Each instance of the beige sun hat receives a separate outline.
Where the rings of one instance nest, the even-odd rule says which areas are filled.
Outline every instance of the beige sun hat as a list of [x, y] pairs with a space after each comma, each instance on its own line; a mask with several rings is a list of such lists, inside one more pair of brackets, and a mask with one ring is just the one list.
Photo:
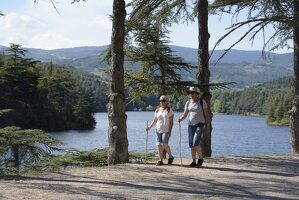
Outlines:
[[162, 95], [159, 100], [164, 100], [168, 102], [168, 98], [164, 95]]
[[200, 94], [200, 92], [198, 88], [194, 87], [190, 87], [189, 90], [187, 90], [188, 95], [190, 93], [197, 92], [195, 93]]

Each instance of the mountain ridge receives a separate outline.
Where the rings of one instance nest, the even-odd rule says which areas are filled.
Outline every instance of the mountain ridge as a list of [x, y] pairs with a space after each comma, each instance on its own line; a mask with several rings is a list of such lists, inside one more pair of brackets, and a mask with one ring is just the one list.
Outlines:
[[[216, 66], [214, 65], [216, 60], [221, 56], [224, 50], [215, 50], [210, 61], [211, 80], [218, 82], [236, 82], [233, 88], [243, 88], [269, 81], [292, 75], [293, 73], [293, 53], [278, 54], [269, 52], [262, 53], [262, 51], [249, 51], [232, 49], [220, 61]], [[67, 48], [48, 50], [32, 48], [23, 48], [28, 51], [25, 57], [46, 62], [52, 62], [59, 65], [66, 66], [72, 66], [79, 69], [100, 75], [99, 69], [108, 67], [108, 63], [103, 63], [102, 64], [100, 54], [109, 46], [105, 45], [103, 46], [90, 46]], [[185, 47], [170, 45], [174, 55], [180, 56], [185, 59], [185, 61], [193, 65], [197, 66], [197, 49]], [[185, 79], [194, 80], [198, 69], [194, 69], [194, 71], [190, 73], [184, 72], [181, 74]], [[135, 71], [140, 67], [139, 63], [132, 64], [128, 61], [125, 61], [125, 69], [131, 69]], [[0, 50], [3, 52], [7, 47], [0, 45]]]
[[[106, 49], [109, 45], [104, 45], [102, 46], [85, 46], [66, 48], [61, 48], [49, 50], [38, 48], [30, 48], [22, 47], [27, 50], [28, 50], [27, 57], [33, 56], [31, 57], [35, 59], [39, 56], [36, 55], [41, 55], [45, 54], [55, 56], [62, 56], [61, 53], [65, 56], [66, 59], [75, 58], [81, 58], [89, 56], [93, 56], [98, 55]], [[269, 52], [264, 53], [266, 57], [263, 57], [262, 51], [254, 50], [245, 50], [231, 49], [225, 56], [221, 61], [222, 62], [234, 63], [243, 62], [253, 62], [263, 60], [264, 58], [268, 59], [270, 57], [274, 58], [278, 58], [294, 54], [292, 53], [287, 53], [281, 54]], [[174, 52], [174, 54], [182, 57], [188, 62], [192, 62], [197, 61], [197, 49], [195, 48], [185, 47], [173, 45], [169, 45]], [[215, 61], [223, 54], [225, 50], [215, 50], [211, 58], [211, 61]], [[0, 44], [0, 49], [2, 52], [4, 48], [9, 48]], [[247, 56], [241, 56], [239, 55], [246, 55]], [[70, 56], [68, 57], [64, 55]]]

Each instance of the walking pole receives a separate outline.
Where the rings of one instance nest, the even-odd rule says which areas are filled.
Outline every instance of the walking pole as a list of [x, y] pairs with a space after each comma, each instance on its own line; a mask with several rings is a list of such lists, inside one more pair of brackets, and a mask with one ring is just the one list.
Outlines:
[[148, 149], [148, 121], [147, 119], [147, 123], [146, 136], [146, 148], [145, 159], [145, 163], [147, 163], [147, 159]]
[[182, 156], [181, 152], [182, 154], [181, 149], [181, 124], [179, 121], [179, 135], [180, 133], [179, 140], [179, 145], [180, 157], [181, 167], [182, 165]]

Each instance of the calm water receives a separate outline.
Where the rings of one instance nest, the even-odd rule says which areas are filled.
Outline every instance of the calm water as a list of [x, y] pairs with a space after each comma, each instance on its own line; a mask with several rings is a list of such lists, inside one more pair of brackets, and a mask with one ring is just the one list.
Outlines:
[[[267, 126], [264, 122], [264, 117], [254, 117], [223, 115], [214, 115], [213, 120], [212, 147], [212, 156], [230, 156], [228, 155], [238, 156], [264, 154], [288, 154], [291, 152], [290, 139], [290, 135], [288, 127]], [[64, 142], [64, 148], [75, 148], [81, 150], [90, 150], [96, 148], [101, 148], [108, 147], [108, 122], [107, 113], [97, 113], [95, 116], [97, 122], [96, 129], [89, 131], [71, 131], [55, 133], [50, 133], [56, 138]], [[127, 130], [129, 145], [129, 150], [134, 150], [142, 152], [145, 152], [146, 144], [146, 131], [145, 131], [147, 120], [150, 123], [155, 112], [127, 112]], [[175, 113], [175, 121], [172, 136], [169, 142], [173, 152], [174, 156], [179, 157], [179, 128], [177, 120], [182, 113]], [[187, 118], [182, 124], [182, 157], [190, 157], [190, 150], [188, 146], [187, 129]], [[148, 151], [152, 152], [156, 151], [155, 140], [155, 131], [153, 127], [149, 132]]]

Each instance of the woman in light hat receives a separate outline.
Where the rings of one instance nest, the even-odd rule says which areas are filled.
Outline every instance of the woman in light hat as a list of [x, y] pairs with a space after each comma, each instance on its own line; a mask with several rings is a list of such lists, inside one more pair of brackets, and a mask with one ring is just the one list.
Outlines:
[[151, 123], [146, 129], [146, 131], [150, 130], [156, 123], [156, 145], [158, 146], [159, 160], [156, 165], [163, 165], [163, 158], [164, 156], [163, 151], [165, 150], [168, 154], [169, 155], [168, 164], [172, 164], [174, 159], [172, 155], [171, 150], [168, 144], [168, 141], [171, 136], [171, 131], [172, 133], [174, 115], [173, 111], [168, 105], [168, 98], [164, 95], [163, 94], [160, 98], [160, 107], [156, 109], [154, 117]]
[[[191, 148], [192, 162], [189, 166], [192, 167], [200, 167], [203, 163], [203, 158], [200, 145], [201, 140], [202, 136], [203, 128], [206, 124], [206, 129], [210, 129], [210, 118], [208, 109], [207, 104], [203, 99], [199, 97], [200, 91], [199, 93], [199, 89], [191, 86], [187, 92], [189, 96], [190, 100], [186, 102], [185, 107], [183, 114], [179, 119], [178, 122], [181, 123], [187, 116], [190, 112], [189, 118], [188, 129], [189, 147]], [[198, 160], [196, 164], [196, 161], [196, 153], [198, 157]]]

